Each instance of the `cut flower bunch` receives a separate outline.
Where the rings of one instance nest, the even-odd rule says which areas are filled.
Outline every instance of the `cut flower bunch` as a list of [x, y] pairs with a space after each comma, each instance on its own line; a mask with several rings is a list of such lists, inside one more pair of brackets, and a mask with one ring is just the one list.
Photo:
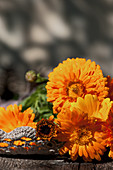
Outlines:
[[[109, 148], [110, 150], [107, 156], [113, 159], [113, 80], [110, 76], [104, 77], [101, 68], [93, 61], [82, 58], [68, 58], [68, 59], [59, 64], [48, 76], [48, 79], [46, 79], [37, 74], [33, 71], [28, 71], [26, 74], [26, 78], [31, 84], [33, 83], [37, 85], [37, 88], [26, 98], [22, 100], [19, 106], [15, 105], [8, 106], [7, 109], [0, 107], [0, 129], [6, 132], [10, 132], [16, 128], [23, 126], [28, 126], [34, 128], [36, 131], [36, 139], [44, 141], [55, 141], [58, 143], [62, 142], [62, 146], [58, 148], [60, 156], [68, 153], [74, 162], [78, 157], [82, 157], [84, 161], [91, 161], [95, 159], [99, 161], [101, 160], [101, 155], [104, 155], [106, 150]], [[1, 147], [5, 146], [2, 143], [0, 146]]]

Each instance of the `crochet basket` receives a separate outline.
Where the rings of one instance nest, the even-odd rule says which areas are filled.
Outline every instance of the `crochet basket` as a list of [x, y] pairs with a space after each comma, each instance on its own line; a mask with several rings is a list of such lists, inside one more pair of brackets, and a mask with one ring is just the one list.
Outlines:
[[21, 126], [23, 127], [19, 127], [8, 133], [7, 133], [0, 129], [0, 154], [10, 154], [14, 155], [19, 154], [24, 155], [28, 154], [29, 155], [34, 154], [45, 155], [54, 154], [58, 154], [58, 150], [59, 146], [57, 145], [60, 145], [53, 140], [49, 141], [38, 140], [36, 137], [36, 130], [34, 128], [26, 126]]

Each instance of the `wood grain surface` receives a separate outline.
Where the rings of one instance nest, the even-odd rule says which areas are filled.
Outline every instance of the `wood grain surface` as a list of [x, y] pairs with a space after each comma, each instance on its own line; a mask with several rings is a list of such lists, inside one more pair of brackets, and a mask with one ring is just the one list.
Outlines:
[[81, 163], [68, 161], [62, 160], [54, 160], [50, 159], [50, 160], [43, 159], [36, 155], [36, 158], [34, 159], [26, 157], [22, 158], [18, 158], [14, 156], [13, 158], [11, 157], [5, 157], [5, 155], [0, 157], [0, 170], [32, 170], [113, 170], [113, 162], [103, 163]]

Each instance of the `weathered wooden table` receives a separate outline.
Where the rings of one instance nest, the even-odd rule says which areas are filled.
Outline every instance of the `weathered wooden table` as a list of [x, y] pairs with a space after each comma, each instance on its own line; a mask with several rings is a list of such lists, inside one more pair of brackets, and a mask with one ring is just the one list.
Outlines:
[[30, 158], [26, 157], [22, 158], [21, 157], [17, 158], [17, 156], [11, 157], [7, 157], [4, 155], [5, 156], [0, 156], [0, 169], [3, 170], [36, 170], [113, 170], [113, 162], [103, 163], [81, 163], [68, 161], [61, 159], [55, 159], [57, 160], [49, 159], [43, 159], [41, 155], [41, 157], [36, 155], [34, 159], [34, 156]]

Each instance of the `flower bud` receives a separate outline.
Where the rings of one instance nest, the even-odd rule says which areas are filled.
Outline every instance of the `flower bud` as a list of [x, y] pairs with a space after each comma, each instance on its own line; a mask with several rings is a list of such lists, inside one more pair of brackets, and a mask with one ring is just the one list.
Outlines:
[[34, 82], [36, 80], [37, 76], [35, 72], [36, 71], [31, 70], [27, 72], [26, 72], [25, 76], [26, 80], [30, 82]]

